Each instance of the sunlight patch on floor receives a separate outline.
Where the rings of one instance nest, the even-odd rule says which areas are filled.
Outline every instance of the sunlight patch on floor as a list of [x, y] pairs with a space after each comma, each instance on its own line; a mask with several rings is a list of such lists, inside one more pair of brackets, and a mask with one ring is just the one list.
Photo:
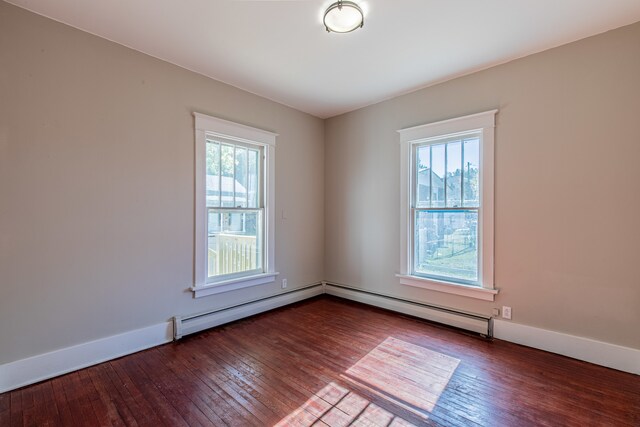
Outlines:
[[333, 381], [314, 395], [301, 406], [275, 425], [278, 426], [354, 426], [411, 426], [414, 425], [377, 405], [354, 391], [375, 395], [394, 406], [410, 412], [424, 419], [428, 419], [460, 361], [454, 358], [392, 337], [388, 338], [350, 367], [340, 378], [353, 386], [348, 389]]
[[412, 407], [420, 411], [432, 412], [440, 396], [445, 389], [460, 360], [392, 337], [389, 337], [345, 372], [344, 378], [352, 380], [358, 385], [365, 386], [399, 404], [404, 407]]
[[397, 427], [410, 427], [414, 425], [371, 402], [359, 395], [333, 382], [326, 386], [293, 412], [276, 424], [277, 427], [292, 426], [302, 427], [315, 426], [329, 426], [333, 427], [350, 426], [356, 426], [363, 427], [367, 426], [378, 427], [388, 426]]

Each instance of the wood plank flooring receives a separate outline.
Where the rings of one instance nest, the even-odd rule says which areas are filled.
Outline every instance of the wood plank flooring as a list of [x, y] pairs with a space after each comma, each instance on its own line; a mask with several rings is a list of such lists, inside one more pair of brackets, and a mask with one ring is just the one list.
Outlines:
[[82, 425], [87, 426], [348, 426], [640, 426], [640, 377], [497, 340], [491, 341], [405, 316], [327, 296], [323, 296], [181, 339], [172, 343], [0, 395], [0, 426]]

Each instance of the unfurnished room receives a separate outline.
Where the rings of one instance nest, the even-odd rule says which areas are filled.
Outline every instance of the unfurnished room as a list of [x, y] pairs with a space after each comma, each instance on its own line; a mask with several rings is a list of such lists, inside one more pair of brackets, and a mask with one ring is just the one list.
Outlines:
[[640, 426], [640, 0], [252, 0], [0, 0], [0, 426], [499, 426]]

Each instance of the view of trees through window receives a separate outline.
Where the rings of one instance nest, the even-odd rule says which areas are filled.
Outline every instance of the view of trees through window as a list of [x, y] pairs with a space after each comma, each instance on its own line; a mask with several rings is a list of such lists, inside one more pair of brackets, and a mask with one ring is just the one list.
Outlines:
[[206, 146], [206, 194], [208, 241], [208, 277], [229, 275], [262, 269], [263, 211], [261, 206], [260, 179], [260, 164], [261, 148], [208, 139]]
[[478, 283], [478, 210], [480, 206], [479, 178], [480, 166], [480, 140], [478, 134], [444, 142], [420, 145], [415, 148], [414, 227], [414, 249], [413, 266], [415, 274], [447, 279], [453, 279], [474, 284]]

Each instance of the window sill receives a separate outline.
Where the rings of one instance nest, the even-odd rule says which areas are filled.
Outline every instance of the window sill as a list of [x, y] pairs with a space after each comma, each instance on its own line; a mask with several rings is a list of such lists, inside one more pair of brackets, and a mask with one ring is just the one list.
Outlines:
[[248, 287], [274, 282], [276, 277], [279, 273], [275, 272], [273, 273], [265, 273], [244, 277], [232, 279], [215, 283], [191, 287], [195, 298], [197, 298], [232, 291]]
[[496, 295], [500, 291], [497, 289], [490, 289], [442, 281], [409, 275], [395, 274], [400, 280], [400, 284], [422, 288], [445, 293], [457, 295], [488, 301], [494, 301]]

